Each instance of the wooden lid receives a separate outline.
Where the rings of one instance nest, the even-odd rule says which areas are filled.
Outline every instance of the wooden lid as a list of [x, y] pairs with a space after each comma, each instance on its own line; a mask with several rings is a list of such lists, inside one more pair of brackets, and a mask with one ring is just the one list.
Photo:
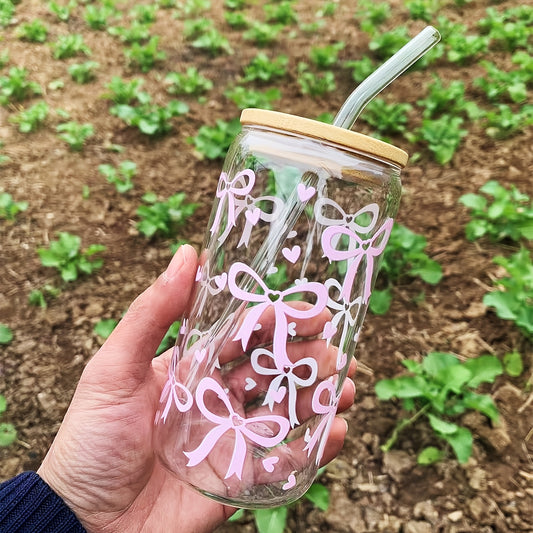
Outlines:
[[350, 130], [327, 124], [314, 120], [278, 112], [267, 110], [249, 108], [242, 111], [240, 120], [243, 125], [253, 125], [269, 127], [320, 139], [340, 145], [381, 158], [398, 165], [403, 168], [408, 162], [408, 153], [394, 146], [379, 140]]

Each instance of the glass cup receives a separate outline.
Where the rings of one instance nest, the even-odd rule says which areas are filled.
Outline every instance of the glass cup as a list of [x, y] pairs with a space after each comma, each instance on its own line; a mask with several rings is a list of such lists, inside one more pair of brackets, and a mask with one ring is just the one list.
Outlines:
[[195, 295], [189, 316], [182, 323], [156, 417], [155, 447], [163, 464], [183, 482], [221, 503], [247, 508], [261, 508], [285, 505], [299, 498], [308, 489], [317, 472], [372, 291], [380, 260], [390, 234], [401, 196], [400, 170], [407, 163], [407, 154], [400, 149], [364, 135], [308, 119], [266, 110], [248, 109], [241, 114], [242, 131], [229, 149], [221, 175], [196, 278]]

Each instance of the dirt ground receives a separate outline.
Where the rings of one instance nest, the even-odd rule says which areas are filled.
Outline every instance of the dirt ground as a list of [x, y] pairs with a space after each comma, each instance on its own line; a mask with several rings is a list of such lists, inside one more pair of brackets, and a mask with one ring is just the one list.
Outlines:
[[[533, 134], [531, 129], [501, 142], [489, 138], [479, 124], [467, 123], [469, 133], [450, 164], [438, 166], [424, 146], [412, 146], [401, 136], [391, 141], [410, 152], [420, 152], [420, 157], [403, 171], [404, 194], [397, 221], [428, 238], [428, 253], [443, 266], [444, 278], [435, 287], [407, 277], [395, 286], [393, 305], [387, 315], [367, 317], [356, 355], [360, 365], [355, 406], [346, 414], [350, 430], [342, 453], [320, 479], [331, 489], [331, 504], [327, 513], [304, 502], [291, 508], [287, 528], [293, 532], [498, 532], [533, 531], [533, 406], [528, 385], [532, 370], [533, 346], [508, 322], [502, 320], [480, 303], [499, 271], [491, 257], [512, 251], [512, 245], [467, 241], [463, 233], [469, 215], [457, 202], [462, 193], [475, 192], [489, 179], [515, 185], [523, 192], [533, 196]], [[51, 109], [64, 109], [76, 121], [93, 123], [96, 134], [79, 153], [70, 152], [54, 131], [61, 119], [53, 112], [39, 132], [24, 135], [8, 120], [20, 107], [14, 104], [0, 109], [0, 152], [12, 160], [0, 166], [0, 187], [30, 205], [14, 222], [0, 221], [0, 321], [14, 329], [14, 342], [0, 348], [0, 392], [9, 400], [5, 420], [17, 426], [18, 440], [10, 447], [0, 450], [0, 480], [38, 467], [59, 426], [84, 365], [101, 344], [92, 327], [102, 318], [119, 318], [133, 298], [162, 271], [170, 257], [169, 242], [161, 239], [149, 241], [135, 230], [137, 208], [145, 191], [155, 191], [162, 199], [181, 190], [201, 206], [179, 236], [200, 248], [222, 162], [200, 159], [187, 141], [203, 125], [238, 117], [239, 109], [222, 93], [237, 83], [243, 68], [260, 50], [223, 22], [221, 2], [214, 1], [210, 16], [231, 42], [235, 54], [211, 57], [191, 47], [181, 36], [184, 21], [161, 9], [150, 33], [161, 36], [160, 47], [168, 57], [146, 75], [144, 88], [158, 103], [169, 101], [162, 78], [170, 71], [183, 71], [192, 64], [215, 83], [203, 104], [192, 97], [179, 98], [190, 105], [190, 113], [174, 121], [175, 129], [165, 137], [150, 139], [109, 114], [110, 102], [102, 97], [112, 76], [138, 77], [140, 73], [128, 68], [116, 37], [87, 28], [80, 4], [67, 23], [56, 22], [43, 1], [23, 0], [16, 6], [16, 24], [39, 18], [49, 26], [48, 43], [68, 32], [82, 34], [99, 66], [96, 80], [84, 86], [72, 82], [66, 68], [81, 59], [54, 60], [48, 45], [17, 40], [15, 23], [1, 31], [0, 49], [8, 49], [10, 62], [0, 73], [5, 76], [9, 66], [24, 66], [44, 89], [43, 97]], [[441, 462], [425, 468], [416, 464], [416, 454], [426, 445], [438, 443], [423, 422], [403, 434], [394, 449], [385, 455], [380, 450], [401, 414], [399, 406], [378, 401], [373, 391], [376, 380], [401, 373], [401, 360], [440, 350], [469, 358], [488, 353], [500, 356], [518, 349], [526, 366], [519, 378], [501, 377], [488, 389], [501, 411], [501, 423], [493, 428], [485, 417], [467, 414], [461, 422], [474, 432], [474, 456], [462, 466], [450, 454]], [[339, 63], [367, 55], [369, 39], [354, 16], [357, 3], [340, 0], [336, 14], [310, 36], [294, 25], [265, 50], [273, 56], [283, 53], [290, 57], [288, 74], [279, 87], [283, 95], [274, 109], [313, 118], [324, 112], [335, 113], [354, 86], [349, 69], [334, 66], [338, 88], [328, 96], [315, 99], [301, 94], [296, 78], [298, 61], [308, 61], [310, 47], [345, 41]], [[41, 266], [36, 249], [47, 244], [59, 230], [81, 235], [84, 247], [94, 243], [105, 244], [104, 265], [97, 273], [67, 285], [46, 310], [27, 304], [30, 291], [47, 283], [62, 286], [57, 273]], [[458, 67], [440, 59], [429, 71], [414, 71], [398, 79], [384, 94], [388, 101], [412, 103], [409, 127], [416, 127], [422, 118], [416, 103], [435, 71], [444, 81], [464, 80], [468, 98], [482, 104], [484, 100], [471, 81], [485, 71], [476, 63]], [[116, 164], [125, 159], [136, 161], [138, 172], [134, 189], [123, 196], [98, 173], [100, 163]], [[460, 8], [450, 2], [440, 13], [471, 27], [485, 14], [486, 2], [475, 0]], [[419, 21], [410, 21], [402, 2], [393, 2], [392, 15], [382, 29], [408, 23], [412, 36], [425, 25]], [[312, 22], [320, 3], [313, 0], [294, 2], [301, 22]], [[247, 514], [243, 520], [220, 528], [219, 532], [254, 532], [253, 518]], [[265, 19], [261, 1], [244, 10], [251, 19]], [[494, 52], [490, 58], [503, 68], [510, 61], [508, 53]], [[58, 78], [64, 80], [64, 88], [52, 91], [47, 85]], [[509, 1], [497, 3], [498, 10], [521, 4]], [[109, 149], [114, 143], [126, 148], [121, 155]], [[89, 198], [81, 196], [84, 185], [90, 188]], [[356, 129], [370, 133], [363, 120]], [[127, 14], [131, 1], [119, 4]]]

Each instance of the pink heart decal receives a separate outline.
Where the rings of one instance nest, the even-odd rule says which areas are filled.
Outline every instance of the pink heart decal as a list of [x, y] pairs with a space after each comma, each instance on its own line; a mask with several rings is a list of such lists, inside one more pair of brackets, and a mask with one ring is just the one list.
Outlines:
[[275, 456], [274, 456], [263, 459], [262, 463], [264, 468], [267, 472], [272, 473], [274, 470], [274, 465], [278, 463], [279, 461], [279, 457]]
[[205, 359], [207, 352], [206, 348], [202, 348], [201, 350], [195, 350], [194, 355], [197, 361], [200, 363]]
[[278, 272], [278, 268], [275, 266], [271, 266], [267, 271], [267, 275], [269, 275], [274, 274]]
[[310, 187], [306, 187], [303, 183], [299, 183], [297, 187], [297, 191], [299, 199], [303, 202], [305, 202], [312, 198], [316, 192], [315, 188], [311, 186]]
[[278, 389], [278, 390], [269, 392], [270, 397], [272, 398], [275, 403], [281, 403], [286, 395], [287, 389], [284, 385]]
[[245, 216], [248, 221], [253, 225], [255, 226], [258, 222], [260, 218], [261, 212], [260, 208], [255, 207], [254, 209], [248, 210], [245, 212]]
[[288, 490], [292, 488], [296, 485], [296, 479], [294, 474], [290, 474], [287, 481], [282, 487], [283, 490]]
[[288, 325], [288, 334], [293, 337], [296, 336], [296, 323], [294, 322], [290, 322]]
[[322, 335], [324, 339], [328, 340], [332, 338], [335, 334], [337, 332], [337, 328], [334, 326], [332, 322], [329, 321], [325, 323]]
[[300, 246], [296, 245], [291, 249], [287, 248], [287, 247], [282, 249], [282, 253], [285, 258], [289, 261], [294, 264], [298, 259], [299, 258], [301, 253], [301, 249]]
[[245, 391], [249, 391], [256, 387], [257, 384], [253, 378], [249, 377], [247, 377], [245, 381], [245, 385], [244, 387]]
[[218, 275], [213, 278], [217, 287], [221, 290], [225, 288], [227, 281], [227, 273], [223, 273], [219, 275]]
[[339, 371], [346, 365], [347, 361], [347, 354], [345, 353], [339, 353], [338, 359], [337, 360], [336, 369]]

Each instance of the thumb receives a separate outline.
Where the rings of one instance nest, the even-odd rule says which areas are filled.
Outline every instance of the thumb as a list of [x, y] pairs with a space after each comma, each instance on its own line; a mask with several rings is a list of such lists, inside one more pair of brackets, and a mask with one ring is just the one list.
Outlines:
[[121, 379], [132, 380], [132, 386], [141, 383], [145, 378], [157, 349], [164, 335], [172, 323], [181, 317], [188, 307], [197, 268], [198, 258], [194, 248], [189, 245], [183, 245], [177, 251], [167, 268], [150, 287], [135, 299], [120, 322], [90, 363], [93, 371], [100, 373], [104, 371], [111, 380]]

